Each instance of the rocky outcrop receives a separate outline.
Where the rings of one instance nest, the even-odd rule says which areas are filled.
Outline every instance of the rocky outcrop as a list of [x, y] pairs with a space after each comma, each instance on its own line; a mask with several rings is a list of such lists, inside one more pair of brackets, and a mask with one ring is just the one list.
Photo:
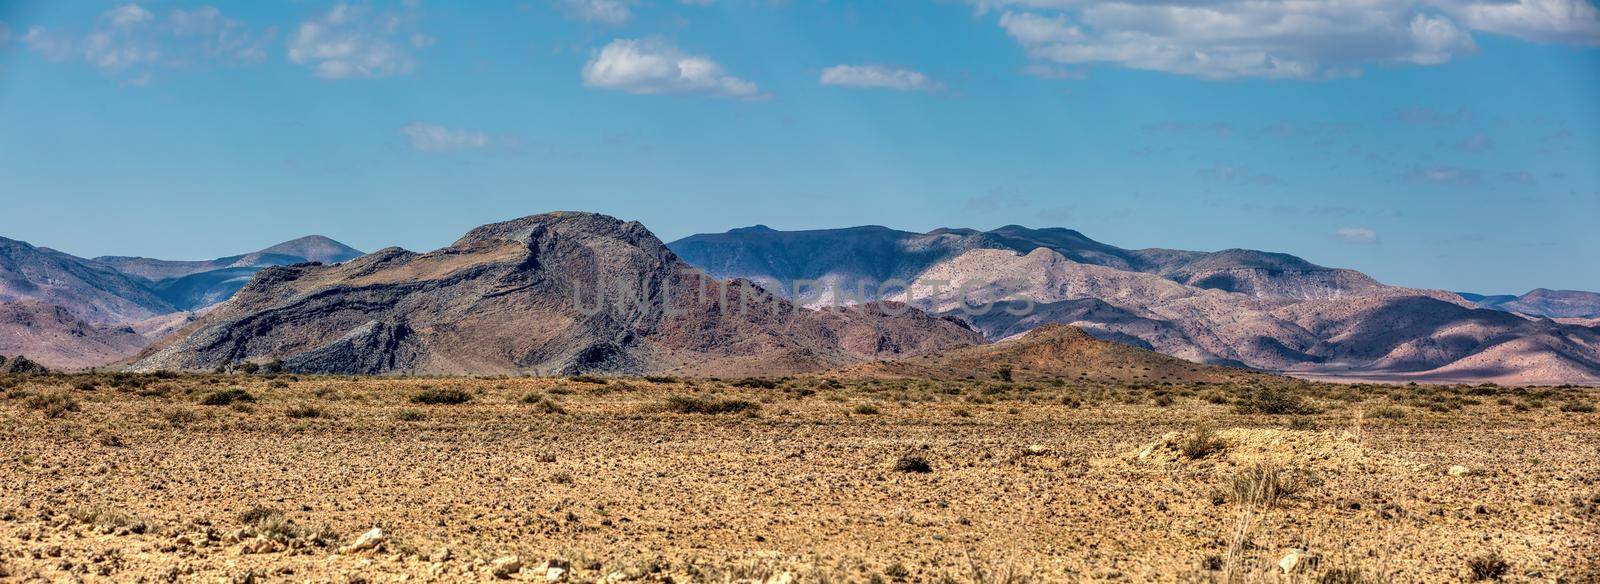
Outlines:
[[449, 247], [423, 254], [390, 247], [339, 265], [299, 265], [264, 269], [229, 301], [138, 358], [134, 369], [208, 369], [233, 362], [281, 359], [292, 370], [338, 373], [453, 373], [694, 372], [710, 374], [749, 370], [771, 373], [813, 370], [982, 342], [982, 337], [962, 324], [889, 304], [886, 310], [825, 312], [802, 309], [748, 281], [718, 281], [687, 265], [640, 224], [595, 214], [562, 212], [476, 227]]
[[0, 354], [0, 374], [42, 374], [49, 373], [48, 369], [32, 361], [25, 356], [19, 355], [14, 358], [9, 359]]
[[36, 301], [0, 303], [0, 355], [26, 355], [44, 366], [55, 369], [78, 369], [103, 365], [132, 356], [149, 344], [149, 340], [127, 326], [90, 324], [78, 318], [64, 308]]

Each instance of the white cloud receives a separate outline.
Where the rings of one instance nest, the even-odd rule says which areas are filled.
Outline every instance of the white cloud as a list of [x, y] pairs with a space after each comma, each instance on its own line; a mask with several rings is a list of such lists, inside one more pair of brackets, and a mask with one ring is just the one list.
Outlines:
[[377, 78], [411, 73], [417, 64], [410, 50], [431, 45], [434, 39], [411, 30], [415, 23], [415, 13], [376, 13], [364, 5], [339, 4], [325, 14], [301, 23], [289, 40], [288, 57], [291, 62], [311, 67], [317, 76], [326, 79]]
[[754, 83], [726, 74], [721, 65], [707, 57], [687, 54], [664, 39], [617, 39], [606, 45], [591, 58], [581, 71], [585, 86], [625, 91], [637, 94], [694, 94], [751, 99], [766, 97]]
[[401, 127], [400, 132], [407, 137], [411, 147], [416, 150], [426, 152], [442, 152], [489, 148], [492, 144], [491, 138], [482, 132], [470, 130], [452, 129], [437, 125], [415, 122]]
[[191, 10], [173, 9], [164, 19], [137, 4], [125, 4], [103, 12], [96, 20], [94, 28], [80, 35], [60, 32], [37, 26], [31, 28], [20, 40], [30, 50], [56, 60], [82, 60], [109, 74], [118, 74], [137, 85], [147, 83], [155, 67], [170, 68], [201, 63], [237, 64], [261, 61], [265, 55], [264, 45], [276, 34], [273, 29], [257, 32], [240, 22], [225, 16], [215, 7], [203, 6]]
[[619, 26], [627, 23], [631, 18], [632, 14], [628, 4], [621, 0], [557, 0], [558, 8], [569, 19], [585, 22], [613, 26]]
[[154, 15], [146, 9], [135, 4], [126, 4], [105, 12], [104, 17], [114, 26], [125, 27], [147, 22], [154, 20]]
[[1514, 36], [1536, 42], [1556, 42], [1581, 45], [1600, 45], [1600, 16], [1589, 0], [1146, 0], [974, 0], [981, 12], [1003, 8], [996, 22], [1038, 62], [1060, 65], [1104, 64], [1214, 79], [1249, 78], [1322, 79], [1359, 75], [1366, 66], [1374, 64], [1438, 65], [1477, 50], [1471, 31]]
[[1376, 231], [1370, 228], [1358, 227], [1342, 227], [1334, 231], [1333, 235], [1337, 239], [1346, 243], [1365, 245], [1375, 244], [1378, 240], [1378, 235]]
[[839, 65], [825, 69], [821, 74], [820, 83], [824, 85], [862, 88], [889, 89], [901, 91], [923, 91], [940, 89], [941, 85], [920, 72], [881, 65]]
[[1588, 0], [1514, 0], [1516, 1], [1467, 2], [1454, 5], [1452, 12], [1469, 28], [1491, 33], [1512, 36], [1535, 42], [1554, 42], [1579, 45], [1600, 45], [1600, 12]]
[[1452, 186], [1473, 186], [1481, 183], [1484, 175], [1481, 171], [1450, 166], [1434, 166], [1410, 170], [1403, 175], [1404, 180], [1415, 183]]

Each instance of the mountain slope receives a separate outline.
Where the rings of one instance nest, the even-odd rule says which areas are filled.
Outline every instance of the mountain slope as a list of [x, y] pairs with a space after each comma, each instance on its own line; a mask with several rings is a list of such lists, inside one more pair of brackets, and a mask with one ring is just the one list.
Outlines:
[[77, 318], [95, 324], [129, 322], [177, 311], [172, 304], [151, 291], [141, 282], [104, 265], [46, 248], [35, 247], [27, 243], [0, 237], [0, 302], [35, 300], [64, 308]]
[[421, 254], [390, 247], [339, 265], [275, 267], [262, 270], [234, 298], [144, 354], [132, 366], [136, 369], [207, 369], [237, 361], [282, 359], [292, 371], [349, 373], [691, 372], [704, 374], [773, 373], [827, 369], [865, 360], [910, 354], [981, 342], [981, 336], [960, 324], [912, 310], [896, 315], [802, 310], [746, 281], [715, 283], [684, 263], [641, 225], [595, 214], [560, 212], [477, 227], [447, 248]]
[[33, 300], [0, 303], [0, 355], [23, 355], [51, 369], [75, 369], [103, 365], [134, 355], [148, 344], [148, 340], [128, 327], [93, 325], [79, 319], [66, 309]]

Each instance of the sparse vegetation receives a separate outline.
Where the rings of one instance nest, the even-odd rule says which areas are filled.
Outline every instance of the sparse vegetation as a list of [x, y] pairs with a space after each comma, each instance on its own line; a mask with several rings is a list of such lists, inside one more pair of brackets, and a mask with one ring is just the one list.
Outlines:
[[250, 403], [256, 401], [255, 397], [244, 389], [236, 388], [230, 388], [212, 392], [205, 395], [200, 399], [199, 404], [209, 406], [225, 406], [242, 403]]
[[1185, 457], [1191, 459], [1200, 459], [1214, 453], [1220, 452], [1225, 449], [1227, 445], [1225, 441], [1218, 437], [1209, 425], [1201, 424], [1180, 444], [1180, 453]]
[[313, 404], [300, 404], [292, 406], [286, 410], [286, 416], [293, 419], [319, 418], [326, 417], [326, 412], [319, 407]]
[[760, 404], [746, 400], [736, 399], [721, 399], [706, 397], [674, 395], [645, 408], [646, 411], [679, 413], [684, 414], [717, 414], [751, 412], [759, 410]]
[[447, 388], [427, 387], [412, 395], [410, 399], [411, 403], [426, 405], [455, 405], [466, 404], [472, 400], [472, 395], [462, 390], [454, 388]]
[[1227, 492], [1233, 501], [1259, 507], [1270, 507], [1282, 499], [1296, 495], [1306, 487], [1309, 477], [1304, 471], [1288, 469], [1272, 464], [1257, 464], [1231, 475], [1226, 482]]
[[78, 401], [70, 396], [60, 393], [45, 393], [29, 396], [24, 404], [30, 409], [40, 411], [48, 418], [61, 418], [72, 412], [79, 412], [81, 407]]
[[1236, 404], [1236, 408], [1239, 413], [1249, 414], [1253, 413], [1275, 415], [1300, 415], [1316, 413], [1316, 409], [1306, 404], [1303, 398], [1289, 390], [1272, 387], [1262, 387], [1245, 394]]
[[928, 473], [932, 472], [932, 467], [927, 458], [920, 454], [914, 453], [908, 453], [897, 458], [892, 467], [894, 471], [909, 473]]
[[1471, 581], [1499, 580], [1503, 578], [1509, 570], [1509, 564], [1496, 552], [1470, 558], [1468, 562], [1468, 567]]

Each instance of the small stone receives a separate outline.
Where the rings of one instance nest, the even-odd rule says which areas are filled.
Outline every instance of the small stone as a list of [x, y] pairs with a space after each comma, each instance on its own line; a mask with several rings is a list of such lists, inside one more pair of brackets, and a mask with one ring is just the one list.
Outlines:
[[523, 563], [520, 557], [515, 555], [508, 555], [493, 560], [490, 565], [492, 574], [497, 578], [506, 579], [514, 575], [522, 569]]
[[447, 548], [440, 548], [430, 553], [427, 559], [431, 562], [438, 563], [448, 561], [452, 556], [451, 550]]
[[1038, 444], [1031, 444], [1023, 447], [1022, 454], [1025, 456], [1041, 456], [1046, 454], [1050, 451], [1047, 447]]
[[553, 566], [546, 569], [546, 578], [547, 582], [561, 582], [566, 580], [567, 574], [567, 569], [562, 567], [555, 567]]
[[771, 575], [765, 579], [764, 584], [792, 584], [797, 581], [796, 576], [791, 572], [786, 571]]
[[366, 551], [376, 549], [384, 542], [385, 536], [384, 532], [379, 528], [376, 527], [358, 536], [350, 545], [340, 548], [340, 553], [352, 553]]
[[1470, 468], [1460, 465], [1453, 465], [1447, 469], [1447, 475], [1454, 477], [1461, 477], [1466, 476], [1472, 473]]
[[256, 538], [244, 542], [240, 549], [240, 553], [245, 554], [253, 554], [270, 553], [279, 551], [280, 547], [278, 543], [268, 539], [260, 538]]
[[1287, 574], [1292, 573], [1299, 567], [1302, 561], [1303, 553], [1299, 550], [1292, 550], [1287, 554], [1278, 562], [1278, 566]]

